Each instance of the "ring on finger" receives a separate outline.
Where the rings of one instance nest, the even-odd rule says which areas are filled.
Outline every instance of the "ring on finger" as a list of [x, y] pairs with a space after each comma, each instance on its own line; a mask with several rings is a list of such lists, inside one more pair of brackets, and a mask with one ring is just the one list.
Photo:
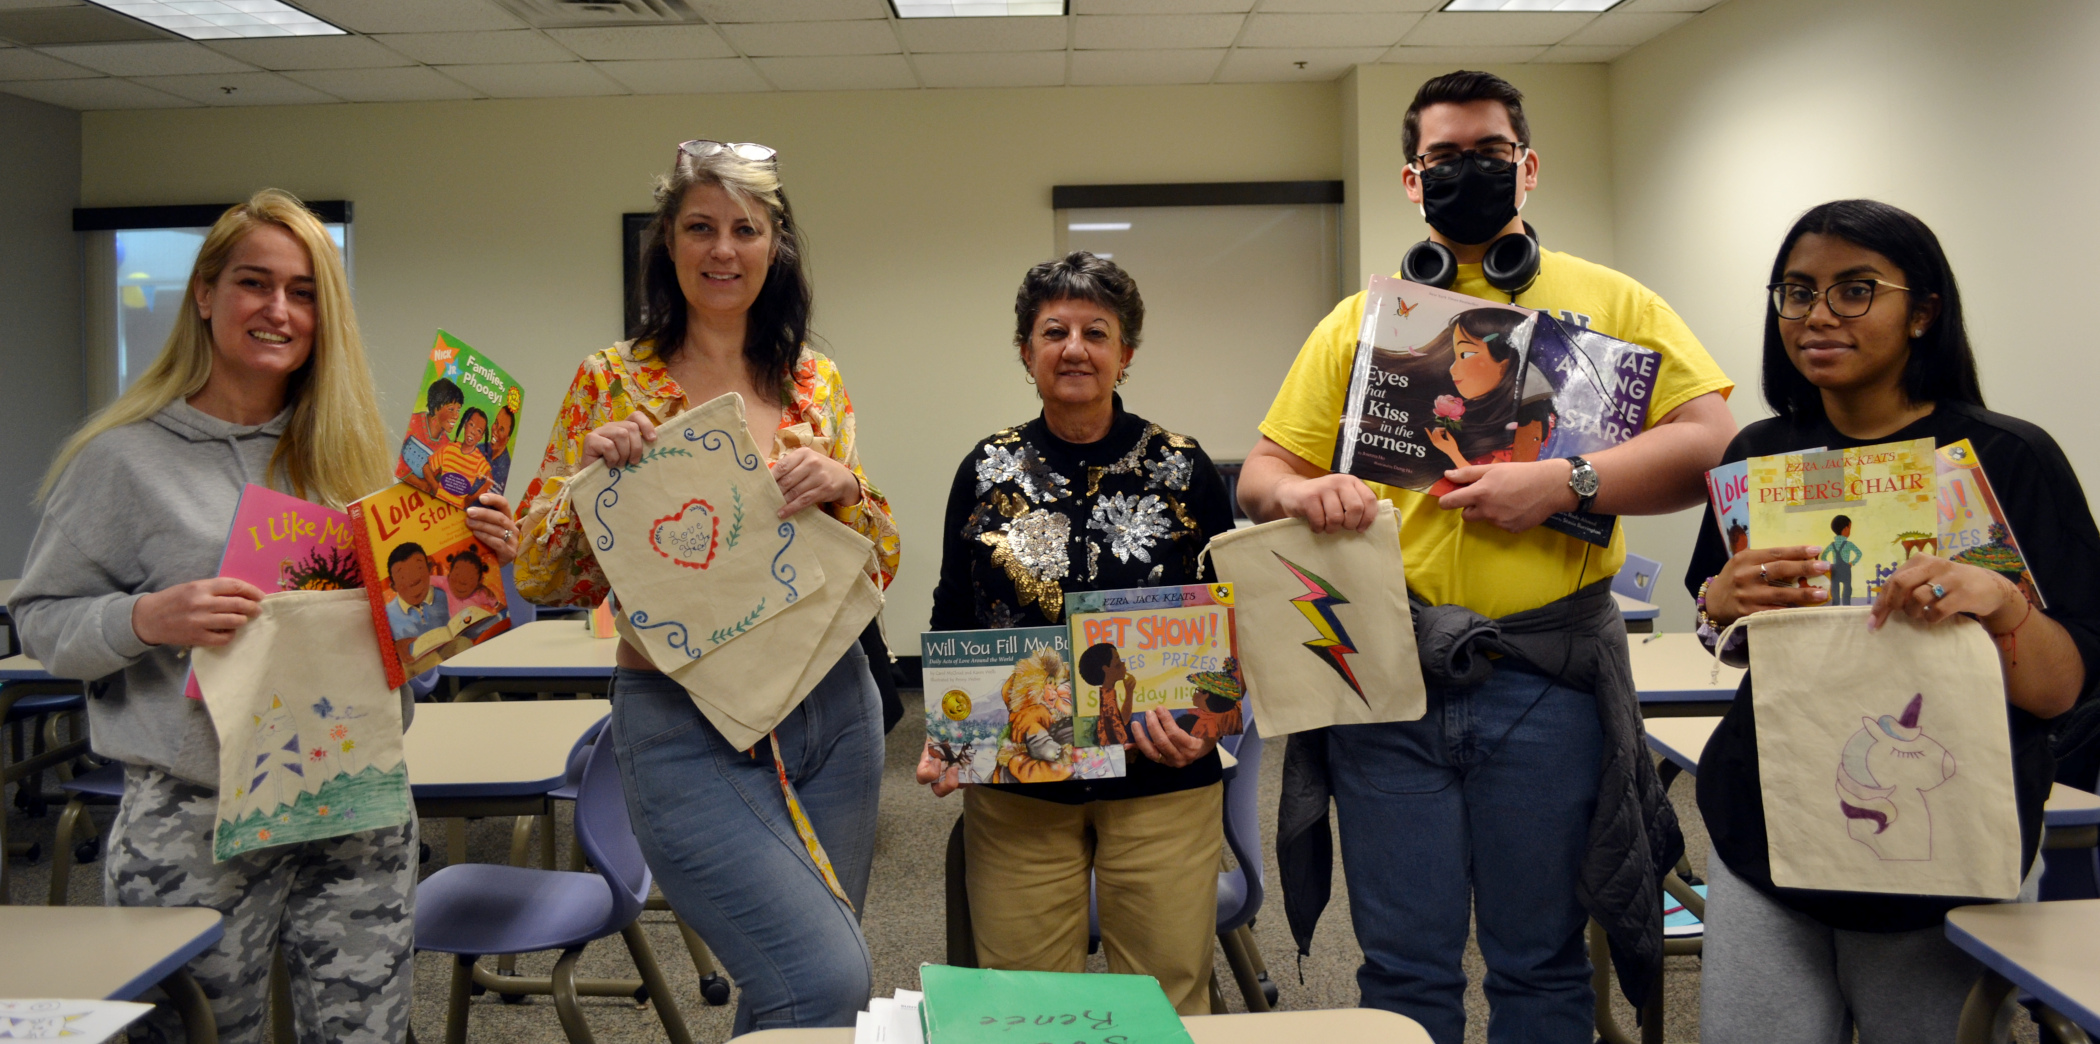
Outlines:
[[1946, 596], [1946, 589], [1941, 583], [1933, 583], [1930, 588], [1935, 600], [1942, 599]]

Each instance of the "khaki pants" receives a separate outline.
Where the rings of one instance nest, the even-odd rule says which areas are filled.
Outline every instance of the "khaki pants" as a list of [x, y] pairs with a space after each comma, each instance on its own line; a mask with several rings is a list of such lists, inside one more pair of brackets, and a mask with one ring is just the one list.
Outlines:
[[980, 965], [988, 969], [1083, 972], [1088, 936], [1088, 870], [1093, 870], [1103, 946], [1110, 972], [1153, 975], [1181, 1015], [1208, 1014], [1216, 921], [1216, 889], [1222, 845], [1222, 784], [1149, 797], [1065, 805], [980, 787], [966, 788], [965, 838], [970, 909]]

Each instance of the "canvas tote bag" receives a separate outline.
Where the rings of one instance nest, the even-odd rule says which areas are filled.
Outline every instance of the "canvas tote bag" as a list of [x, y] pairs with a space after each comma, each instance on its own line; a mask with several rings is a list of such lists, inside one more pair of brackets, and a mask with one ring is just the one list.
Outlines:
[[220, 744], [218, 811], [212, 851], [215, 863], [265, 848], [399, 825], [407, 821], [413, 810], [404, 751], [400, 692], [388, 686], [364, 590], [272, 593], [262, 598], [260, 615], [237, 630], [226, 646], [195, 648], [192, 663]]
[[749, 632], [826, 586], [826, 574], [818, 552], [802, 534], [809, 511], [782, 522], [777, 515], [786, 502], [747, 429], [741, 396], [731, 392], [659, 424], [657, 440], [639, 461], [613, 470], [599, 460], [576, 473], [566, 489], [597, 561], [618, 594], [628, 637], [658, 669], [671, 674]]
[[1376, 520], [1366, 533], [1317, 534], [1301, 519], [1285, 519], [1220, 535], [1206, 547], [1221, 580], [1233, 583], [1241, 665], [1261, 733], [1271, 737], [1325, 726], [1419, 720], [1426, 711], [1426, 691], [1420, 669], [1400, 547], [1396, 513], [1390, 503], [1381, 501]]
[[1877, 632], [1867, 630], [1869, 607], [1801, 607], [1758, 612], [1732, 625], [1748, 629], [1758, 754], [1773, 883], [1786, 888], [2010, 899], [2021, 889], [2021, 842], [2004, 683], [1996, 649], [1980, 624], [1966, 617], [1927, 626], [1895, 612]]

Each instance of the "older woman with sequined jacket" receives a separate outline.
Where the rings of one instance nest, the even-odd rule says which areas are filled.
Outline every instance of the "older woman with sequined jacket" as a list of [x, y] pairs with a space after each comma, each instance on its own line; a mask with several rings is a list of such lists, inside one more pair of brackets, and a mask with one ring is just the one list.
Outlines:
[[[1210, 538], [1233, 527], [1228, 495], [1215, 466], [1196, 442], [1126, 411], [1118, 393], [1139, 342], [1144, 306], [1133, 279], [1113, 262], [1083, 251], [1031, 268], [1016, 297], [1016, 346], [1044, 407], [1038, 418], [982, 439], [960, 464], [948, 501], [942, 563], [931, 623], [933, 631], [1063, 625], [1066, 591], [1195, 584], [1211, 578], [1197, 557]], [[1101, 938], [1111, 972], [1153, 975], [1182, 1014], [1207, 1014], [1221, 829], [1222, 783], [1215, 740], [1194, 737], [1155, 708], [1130, 732], [1124, 778], [970, 785], [964, 797], [968, 892], [978, 958], [983, 968], [1083, 971], [1088, 939], [1089, 871], [1097, 887]], [[957, 788], [938, 756], [928, 753], [918, 775], [941, 797]]]

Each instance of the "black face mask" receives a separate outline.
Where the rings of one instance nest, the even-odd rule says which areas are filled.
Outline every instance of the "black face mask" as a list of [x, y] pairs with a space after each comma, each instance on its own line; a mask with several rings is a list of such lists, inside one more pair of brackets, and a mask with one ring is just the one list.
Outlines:
[[1424, 215], [1431, 227], [1452, 242], [1464, 245], [1485, 244], [1495, 238], [1518, 214], [1515, 198], [1518, 164], [1513, 163], [1499, 173], [1483, 173], [1470, 155], [1455, 162], [1460, 171], [1456, 176], [1444, 178], [1422, 177]]

